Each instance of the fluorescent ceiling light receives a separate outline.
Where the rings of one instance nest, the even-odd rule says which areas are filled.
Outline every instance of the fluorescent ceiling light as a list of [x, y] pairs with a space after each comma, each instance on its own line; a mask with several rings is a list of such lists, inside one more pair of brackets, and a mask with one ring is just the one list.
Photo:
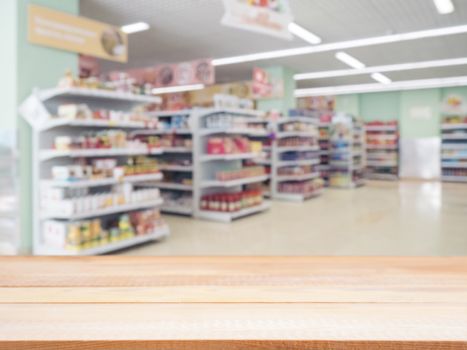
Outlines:
[[348, 69], [316, 72], [302, 73], [294, 75], [294, 80], [308, 80], [325, 78], [347, 76], [376, 73], [377, 72], [384, 72], [399, 71], [419, 69], [463, 65], [467, 65], [467, 58], [456, 58], [452, 59], [428, 61], [387, 65], [368, 67], [358, 70], [352, 69]]
[[451, 0], [433, 0], [438, 12], [441, 14], [448, 14], [453, 12], [454, 10], [454, 6]]
[[157, 95], [158, 94], [163, 94], [181, 92], [199, 90], [204, 88], [205, 86], [202, 84], [194, 84], [192, 85], [187, 85], [175, 86], [159, 88], [155, 88], [151, 90], [153, 94]]
[[321, 43], [321, 38], [314, 34], [297, 24], [293, 22], [291, 22], [288, 27], [288, 29], [291, 33], [309, 43], [315, 45]]
[[393, 81], [386, 76], [378, 72], [376, 73], [371, 74], [371, 77], [375, 80], [383, 84], [389, 84]]
[[420, 39], [467, 33], [467, 25], [462, 25], [458, 26], [446, 27], [441, 28], [412, 32], [361, 39], [326, 44], [314, 46], [309, 46], [290, 49], [270, 51], [230, 57], [216, 59], [212, 60], [212, 65], [217, 66], [271, 59], [303, 55], [351, 48], [368, 46]]
[[391, 91], [408, 90], [459, 86], [467, 86], [467, 76], [459, 76], [461, 77], [429, 79], [393, 82], [390, 84], [385, 84], [375, 83], [369, 84], [347, 85], [317, 88], [299, 89], [295, 90], [295, 97], [318, 96], [324, 96], [374, 92]]
[[149, 24], [148, 24], [144, 22], [139, 22], [135, 23], [122, 26], [121, 29], [124, 33], [130, 34], [138, 32], [147, 30], [150, 28]]
[[356, 69], [361, 69], [365, 68], [365, 64], [364, 64], [360, 61], [350, 55], [346, 53], [341, 51], [342, 52], [337, 52], [335, 55], [336, 58], [342, 62]]

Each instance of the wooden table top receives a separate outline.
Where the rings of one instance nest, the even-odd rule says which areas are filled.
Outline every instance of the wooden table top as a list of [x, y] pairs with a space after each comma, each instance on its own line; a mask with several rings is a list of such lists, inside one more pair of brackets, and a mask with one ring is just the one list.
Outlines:
[[467, 258], [309, 257], [134, 257], [107, 256], [103, 257], [69, 258], [21, 257], [0, 258], [0, 349], [119, 349], [317, 349], [467, 349]]

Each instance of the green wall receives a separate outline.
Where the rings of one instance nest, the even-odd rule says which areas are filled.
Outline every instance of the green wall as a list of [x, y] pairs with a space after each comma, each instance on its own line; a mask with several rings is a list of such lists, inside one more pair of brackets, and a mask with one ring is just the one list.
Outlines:
[[[16, 52], [17, 59], [16, 78], [16, 100], [19, 104], [32, 92], [33, 88], [48, 88], [56, 86], [60, 78], [67, 69], [71, 69], [76, 73], [78, 66], [78, 55], [73, 53], [63, 51], [30, 44], [27, 38], [27, 25], [28, 17], [27, 8], [29, 4], [35, 4], [74, 14], [79, 14], [79, 0], [6, 0], [7, 2], [12, 1], [17, 5], [15, 16], [17, 20]], [[31, 140], [31, 128], [21, 117], [18, 121], [19, 135], [20, 165], [20, 187], [21, 195], [20, 200], [21, 210], [20, 214], [21, 226], [21, 252], [25, 253], [30, 252], [32, 243], [32, 206], [31, 151], [32, 147]], [[16, 112], [13, 118], [17, 118]]]
[[284, 94], [283, 98], [277, 99], [266, 99], [258, 100], [257, 104], [257, 108], [261, 110], [268, 111], [273, 109], [281, 112], [285, 115], [287, 115], [289, 109], [296, 108], [296, 99], [294, 93], [296, 87], [296, 83], [293, 77], [294, 73], [291, 69], [281, 66], [274, 66], [270, 67], [263, 67], [264, 70], [267, 71], [271, 78], [283, 80], [284, 84]]
[[443, 98], [451, 94], [458, 94], [463, 96], [467, 101], [467, 87], [454, 87], [450, 88], [427, 89], [403, 91], [374, 93], [341, 95], [336, 97], [336, 111], [341, 112], [346, 112], [361, 117], [364, 121], [383, 120], [381, 121], [394, 120], [399, 120], [401, 137], [406, 139], [413, 138], [423, 138], [438, 137], [440, 134], [440, 127], [441, 119], [440, 108]]

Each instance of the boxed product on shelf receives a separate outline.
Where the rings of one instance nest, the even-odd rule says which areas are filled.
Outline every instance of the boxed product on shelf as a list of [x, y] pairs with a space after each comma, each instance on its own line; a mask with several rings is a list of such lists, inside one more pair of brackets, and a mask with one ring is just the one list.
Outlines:
[[193, 143], [191, 136], [180, 135], [168, 134], [165, 135], [153, 135], [149, 136], [145, 135], [138, 135], [134, 138], [145, 144], [149, 147], [153, 149], [162, 148], [166, 149], [175, 148], [181, 148], [192, 149]]
[[309, 132], [313, 135], [317, 134], [317, 132], [316, 127], [312, 124], [306, 122], [298, 121], [294, 121], [291, 117], [291, 120], [281, 124], [279, 127], [279, 131], [282, 132], [291, 132], [295, 131], [302, 132]]
[[287, 166], [278, 168], [277, 173], [279, 175], [303, 175], [310, 174], [314, 172], [314, 167], [310, 165], [300, 165], [302, 166], [296, 165], [298, 166]]
[[207, 154], [231, 154], [254, 153], [259, 153], [262, 149], [262, 145], [261, 141], [253, 141], [246, 137], [242, 136], [228, 136], [224, 137], [209, 137], [207, 141], [206, 150]]
[[216, 193], [202, 196], [200, 206], [201, 210], [224, 212], [236, 212], [240, 210], [260, 205], [263, 201], [263, 194], [261, 189], [252, 189], [239, 192], [227, 193]]
[[316, 140], [313, 139], [308, 137], [289, 137], [285, 138], [282, 138], [277, 141], [279, 147], [286, 147], [305, 146], [313, 146], [318, 145], [316, 141]]
[[304, 160], [309, 160], [317, 158], [318, 154], [318, 153], [311, 151], [301, 151], [299, 152], [295, 151], [292, 151], [288, 152], [284, 152], [280, 154], [280, 160], [283, 161]]
[[41, 190], [41, 199], [40, 204], [42, 209], [52, 214], [57, 212], [61, 216], [65, 215], [69, 216], [77, 214], [88, 213], [97, 210], [116, 207], [126, 204], [135, 203], [144, 203], [159, 198], [160, 194], [158, 189], [154, 188], [134, 189], [131, 184], [123, 184], [115, 187], [109, 192], [92, 192], [87, 188], [80, 188], [76, 189], [70, 188], [56, 188], [44, 186]]
[[316, 192], [324, 187], [324, 181], [321, 179], [316, 179], [297, 182], [299, 181], [281, 182], [278, 185], [278, 191], [279, 193], [302, 194], [306, 195], [307, 194], [311, 194]]
[[193, 182], [192, 177], [193, 176], [189, 173], [181, 172], [183, 173], [174, 172], [170, 172], [164, 175], [164, 183], [178, 184], [185, 185], [189, 185], [191, 186]]
[[265, 175], [266, 171], [265, 172], [265, 167], [261, 166], [248, 166], [250, 167], [245, 167], [241, 169], [228, 170], [216, 172], [215, 176], [217, 180], [222, 181], [228, 181], [240, 179], [260, 176]]
[[233, 129], [261, 131], [267, 132], [262, 121], [249, 117], [241, 117], [237, 115], [233, 115], [227, 112], [220, 112], [218, 113], [211, 114], [205, 118], [205, 123], [204, 127], [207, 129], [214, 129], [227, 130]]
[[119, 130], [102, 130], [97, 132], [91, 131], [76, 137], [66, 136], [55, 136], [53, 149], [62, 151], [79, 150], [102, 149], [143, 149], [147, 148], [147, 145], [138, 140], [130, 139], [128, 134], [126, 132]]
[[50, 247], [67, 250], [83, 250], [105, 245], [138, 236], [154, 233], [156, 229], [165, 226], [165, 224], [160, 215], [159, 210], [155, 209], [149, 209], [147, 210], [137, 211], [106, 219], [97, 218], [92, 220], [86, 220], [74, 222], [70, 222], [55, 220], [47, 220], [43, 222], [42, 237], [43, 244]]

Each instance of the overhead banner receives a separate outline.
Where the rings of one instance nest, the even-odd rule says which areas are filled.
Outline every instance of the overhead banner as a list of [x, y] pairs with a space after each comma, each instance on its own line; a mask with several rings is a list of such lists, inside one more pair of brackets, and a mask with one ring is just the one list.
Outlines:
[[269, 99], [282, 98], [284, 95], [284, 83], [282, 79], [275, 79], [265, 70], [261, 68], [255, 67], [253, 70], [252, 89], [253, 99]]
[[281, 38], [291, 40], [292, 36], [288, 29], [289, 24], [293, 21], [293, 17], [291, 11], [288, 0], [224, 0], [225, 12], [221, 22], [224, 25], [246, 30], [248, 30]]
[[127, 35], [118, 28], [104, 23], [34, 5], [29, 5], [29, 15], [28, 38], [31, 43], [64, 50], [101, 58], [113, 61], [123, 62], [127, 62], [128, 40]]
[[[205, 59], [203, 60], [199, 60], [174, 64], [166, 64], [143, 68], [135, 69], [131, 69], [123, 72], [127, 74], [130, 78], [135, 79], [138, 84], [150, 84], [154, 87], [163, 87], [198, 84], [210, 85], [215, 82], [215, 71], [210, 59]], [[121, 71], [111, 72], [111, 79], [119, 79], [119, 75], [122, 73]]]

